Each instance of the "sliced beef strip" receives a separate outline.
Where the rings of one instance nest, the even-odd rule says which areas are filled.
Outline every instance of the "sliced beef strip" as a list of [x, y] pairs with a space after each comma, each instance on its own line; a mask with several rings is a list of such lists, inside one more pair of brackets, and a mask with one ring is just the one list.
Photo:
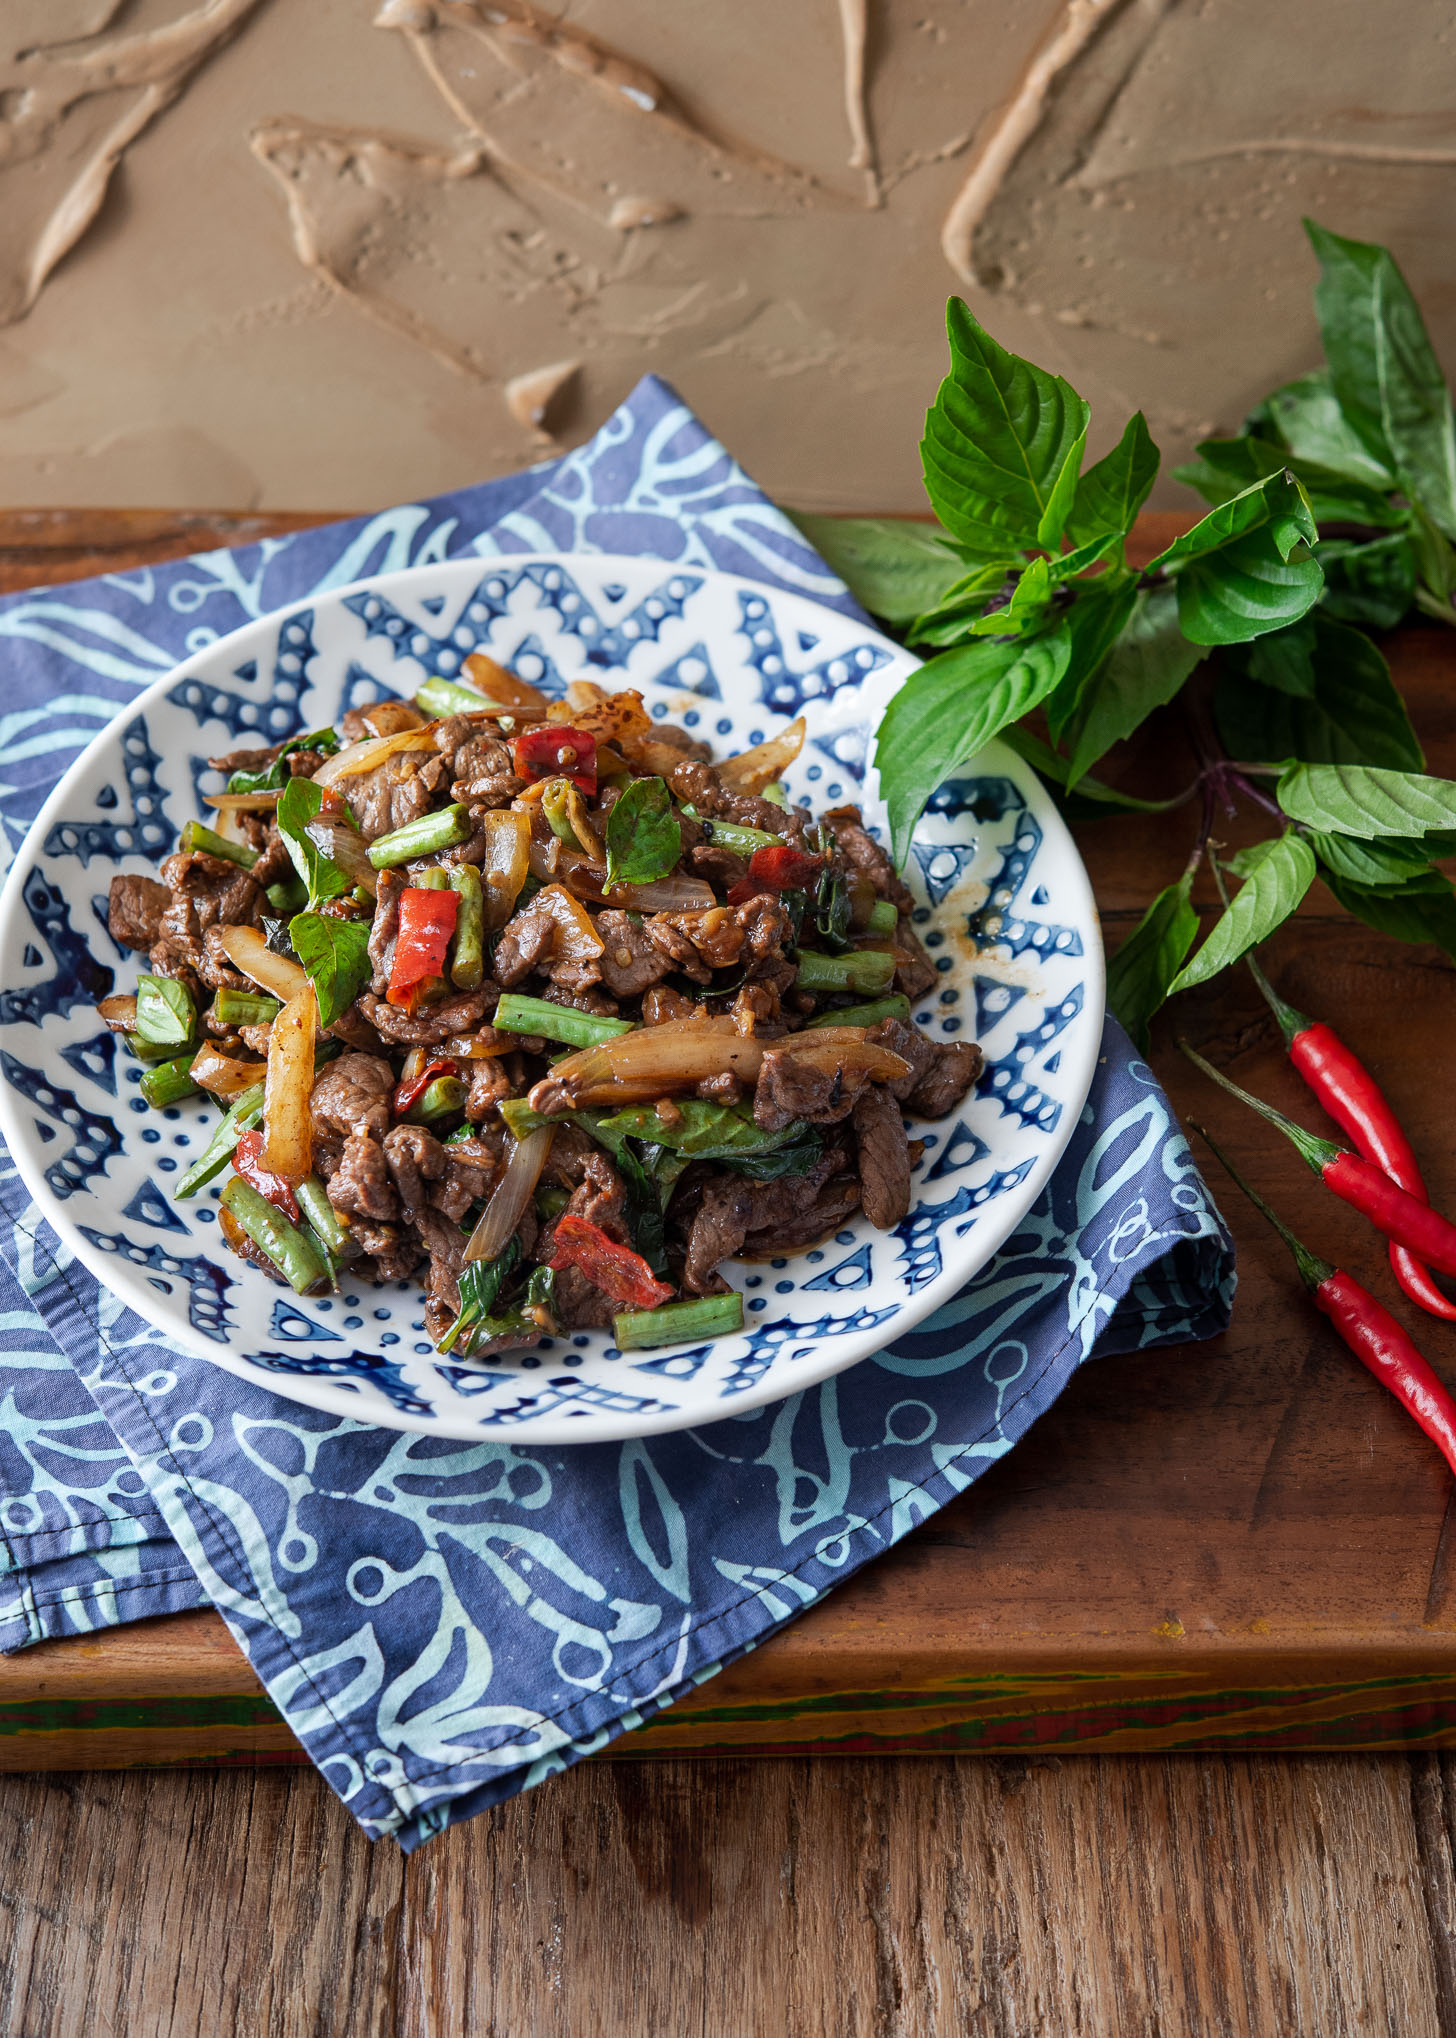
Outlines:
[[286, 882], [293, 874], [293, 867], [285, 839], [274, 826], [265, 831], [262, 843], [255, 845], [261, 850], [257, 861], [252, 867], [250, 873], [255, 884], [263, 890], [280, 881]]
[[112, 936], [120, 945], [133, 950], [148, 951], [162, 938], [161, 917], [171, 902], [171, 894], [166, 886], [151, 878], [123, 874], [112, 878], [108, 901], [108, 926]]
[[610, 1327], [614, 1315], [621, 1306], [606, 1295], [577, 1267], [569, 1267], [557, 1273], [554, 1288], [553, 1314], [562, 1332]]
[[365, 1132], [352, 1134], [345, 1140], [337, 1166], [326, 1187], [330, 1202], [342, 1214], [385, 1224], [397, 1223], [400, 1215], [398, 1199], [390, 1174], [383, 1148], [378, 1139]]
[[904, 1102], [935, 1064], [938, 1050], [916, 1025], [908, 1021], [892, 1018], [880, 1022], [866, 1031], [866, 1045], [881, 1046], [898, 1055], [909, 1064], [909, 1074], [884, 1085], [898, 1101]]
[[360, 997], [356, 1010], [387, 1042], [409, 1046], [437, 1046], [453, 1036], [472, 1033], [480, 1024], [488, 1009], [493, 1010], [499, 994], [493, 986], [476, 991], [460, 993], [436, 1006], [422, 1007], [414, 1015], [392, 1006], [368, 991]]
[[372, 967], [371, 990], [381, 999], [387, 992], [398, 932], [401, 893], [406, 887], [406, 878], [398, 869], [389, 869], [379, 874], [376, 904], [369, 937], [368, 952]]
[[861, 1204], [871, 1223], [881, 1230], [891, 1229], [907, 1215], [910, 1203], [910, 1152], [900, 1105], [883, 1087], [872, 1083], [857, 1096], [852, 1116], [858, 1151]]
[[183, 941], [165, 935], [149, 950], [148, 961], [150, 973], [171, 977], [186, 984], [199, 1005], [206, 1002], [202, 981], [195, 964], [201, 960], [200, 951], [196, 943]]
[[735, 852], [716, 842], [702, 842], [686, 850], [684, 861], [693, 875], [706, 881], [722, 894], [748, 876], [748, 866], [746, 860]]
[[702, 740], [693, 736], [685, 727], [671, 723], [660, 723], [653, 726], [651, 739], [680, 751], [686, 758], [711, 764], [713, 754], [711, 746]]
[[746, 1237], [753, 1205], [753, 1186], [745, 1177], [719, 1171], [705, 1184], [689, 1232], [683, 1271], [683, 1285], [690, 1294], [705, 1295], [725, 1292], [728, 1285], [716, 1271], [721, 1262], [740, 1253]]
[[243, 749], [208, 759], [209, 768], [228, 775], [236, 771], [262, 771], [280, 755], [284, 746], [281, 742], [272, 746]]
[[252, 980], [233, 966], [222, 945], [226, 930], [222, 925], [207, 927], [202, 939], [201, 951], [197, 964], [198, 972], [205, 984], [214, 991], [224, 988], [256, 990]]
[[901, 913], [894, 938], [899, 955], [893, 985], [895, 990], [907, 996], [913, 1005], [925, 997], [938, 981], [938, 973], [914, 929], [908, 915]]
[[459, 1225], [477, 1201], [488, 1196], [500, 1169], [500, 1156], [495, 1146], [477, 1137], [443, 1143], [444, 1168], [442, 1175], [429, 1192], [430, 1204]]
[[732, 792], [723, 787], [711, 765], [689, 760], [674, 768], [669, 775], [669, 784], [680, 801], [694, 806], [698, 814], [709, 819], [718, 818], [740, 825], [751, 826], [790, 840], [802, 836], [807, 817], [805, 810], [797, 807], [784, 808], [754, 795]]
[[637, 997], [658, 983], [673, 967], [672, 961], [652, 939], [645, 925], [622, 910], [609, 909], [596, 916], [596, 928], [605, 946], [599, 961], [601, 980], [612, 994], [619, 998]]
[[851, 1169], [845, 1169], [832, 1176], [819, 1187], [811, 1201], [801, 1201], [782, 1222], [750, 1231], [742, 1249], [747, 1257], [771, 1258], [796, 1252], [810, 1246], [841, 1225], [860, 1204], [860, 1184], [857, 1176]]
[[427, 1185], [438, 1181], [444, 1176], [446, 1164], [442, 1145], [425, 1127], [398, 1124], [384, 1136], [382, 1148], [406, 1220], [413, 1223], [430, 1198]]
[[386, 699], [348, 710], [336, 725], [336, 733], [342, 745], [402, 732], [405, 728], [422, 727], [426, 718], [410, 703], [400, 700]]
[[459, 1225], [427, 1205], [417, 1213], [413, 1223], [425, 1245], [428, 1269], [428, 1290], [425, 1315], [427, 1330], [433, 1342], [438, 1343], [458, 1314], [460, 1306], [459, 1275], [463, 1268], [467, 1240]]
[[[371, 842], [417, 818], [432, 805], [433, 788], [418, 751], [396, 751], [368, 772], [351, 775], [337, 781], [336, 790], [345, 798], [364, 838]], [[439, 759], [429, 758], [429, 764], [438, 765]]]
[[642, 1023], [646, 1026], [654, 1026], [692, 1018], [700, 1008], [692, 998], [662, 985], [649, 990], [642, 999]]
[[787, 911], [775, 897], [759, 895], [738, 906], [654, 914], [645, 924], [645, 931], [654, 946], [669, 960], [669, 964], [703, 985], [711, 982], [712, 972], [741, 962], [749, 968], [780, 957], [791, 926]]
[[744, 1095], [743, 1086], [731, 1071], [725, 1070], [699, 1081], [695, 1087], [695, 1095], [702, 1100], [730, 1106], [740, 1103]]
[[745, 983], [735, 995], [730, 1012], [737, 1030], [741, 1035], [763, 1039], [779, 1037], [787, 1030], [781, 1015], [781, 1002], [779, 989], [774, 984], [761, 982]]
[[[572, 1191], [566, 1210], [598, 1226], [619, 1243], [631, 1243], [625, 1216], [626, 1196], [622, 1180], [606, 1154], [580, 1128], [568, 1125], [558, 1128], [544, 1172], [546, 1179]], [[554, 1224], [543, 1233], [537, 1254], [544, 1264], [549, 1257]]]
[[911, 1093], [907, 1107], [913, 1116], [931, 1119], [942, 1118], [954, 1110], [980, 1075], [984, 1065], [984, 1055], [979, 1046], [969, 1041], [935, 1045], [935, 1064]]
[[396, 1082], [388, 1061], [360, 1053], [346, 1053], [324, 1067], [316, 1077], [309, 1102], [314, 1128], [322, 1136], [369, 1134], [381, 1140], [390, 1126], [390, 1101]]
[[857, 807], [847, 806], [831, 810], [823, 817], [833, 834], [842, 858], [854, 873], [869, 880], [879, 897], [893, 902], [902, 914], [910, 914], [914, 905], [913, 897], [896, 871], [888, 855], [869, 834]]
[[[231, 861], [198, 852], [180, 852], [164, 860], [160, 874], [172, 897], [161, 915], [159, 942], [169, 943], [173, 954], [185, 956], [190, 967], [206, 981], [209, 975], [204, 959], [203, 938], [210, 928], [258, 924], [264, 899], [252, 876]], [[216, 954], [212, 966], [215, 973], [225, 966]]]
[[574, 988], [569, 981], [564, 983], [554, 976], [541, 993], [543, 1001], [599, 1017], [618, 1017], [620, 1008], [616, 999], [606, 994], [594, 983], [582, 988]]
[[515, 914], [503, 930], [497, 943], [491, 971], [499, 985], [509, 988], [543, 965], [550, 956], [556, 937], [557, 923], [551, 910], [533, 899], [525, 908]]
[[349, 1263], [349, 1277], [372, 1279], [379, 1284], [408, 1278], [418, 1265], [424, 1248], [411, 1230], [354, 1216], [349, 1221], [350, 1238], [358, 1244], [366, 1257]]
[[496, 1105], [505, 1099], [520, 1095], [524, 1079], [513, 1065], [519, 1062], [519, 1056], [474, 1059], [469, 1066], [469, 1085], [465, 1114], [472, 1124], [478, 1124], [494, 1115]]
[[779, 1131], [796, 1118], [819, 1124], [839, 1122], [848, 1116], [867, 1079], [861, 1072], [845, 1070], [841, 1064], [827, 1072], [808, 1064], [803, 1058], [783, 1050], [769, 1049], [764, 1053], [755, 1092], [754, 1113], [755, 1123], [765, 1131]]

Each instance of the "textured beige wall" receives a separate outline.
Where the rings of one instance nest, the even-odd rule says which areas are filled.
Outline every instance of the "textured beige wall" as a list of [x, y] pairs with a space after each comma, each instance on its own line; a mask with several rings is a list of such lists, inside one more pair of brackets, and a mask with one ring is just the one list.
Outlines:
[[809, 507], [917, 507], [919, 418], [941, 372], [943, 297], [959, 288], [999, 338], [1068, 374], [1089, 397], [1103, 443], [1140, 403], [1169, 457], [1314, 358], [1302, 213], [1395, 246], [1456, 368], [1456, 5], [1449, 0], [696, 0], [51, 0], [0, 0], [0, 501], [357, 507], [440, 489], [530, 460], [588, 433], [647, 369], [666, 374], [774, 492]]

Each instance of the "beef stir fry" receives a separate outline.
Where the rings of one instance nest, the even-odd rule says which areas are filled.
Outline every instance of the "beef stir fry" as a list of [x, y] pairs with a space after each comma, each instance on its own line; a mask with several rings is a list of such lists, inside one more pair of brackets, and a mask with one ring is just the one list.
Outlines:
[[101, 1015], [148, 1066], [141, 1089], [159, 1108], [205, 1091], [227, 1107], [205, 1152], [175, 1188], [183, 1199], [223, 1174], [219, 1221], [234, 1252], [304, 1295], [350, 1280], [420, 1279], [435, 1347], [467, 1361], [581, 1328], [610, 1327], [623, 1348], [661, 1345], [740, 1329], [743, 1304], [718, 1271], [724, 1259], [797, 1252], [862, 1210], [881, 1229], [906, 1216], [916, 1150], [903, 1119], [948, 1114], [981, 1071], [978, 1047], [930, 1042], [908, 1016], [937, 977], [911, 925], [911, 896], [852, 806], [814, 817], [778, 784], [803, 739], [802, 724], [719, 764], [687, 730], [652, 722], [639, 695], [576, 682], [557, 703], [479, 655], [462, 681], [430, 680], [413, 702], [384, 701], [278, 746], [212, 759], [228, 790], [205, 797], [216, 825], [191, 822], [157, 878], [117, 876], [110, 889], [110, 931], [149, 960], [135, 996], [105, 999]]

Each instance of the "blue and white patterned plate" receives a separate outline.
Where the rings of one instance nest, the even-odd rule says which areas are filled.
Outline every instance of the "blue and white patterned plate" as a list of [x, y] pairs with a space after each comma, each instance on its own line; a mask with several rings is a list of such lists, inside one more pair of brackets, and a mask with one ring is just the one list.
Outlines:
[[856, 622], [811, 601], [734, 577], [626, 557], [541, 555], [423, 566], [340, 589], [257, 622], [199, 652], [146, 692], [90, 745], [57, 785], [18, 854], [0, 903], [0, 959], [11, 1018], [0, 1030], [0, 1129], [41, 1212], [97, 1279], [171, 1338], [239, 1375], [312, 1407], [397, 1429], [536, 1444], [615, 1439], [702, 1424], [796, 1393], [881, 1348], [951, 1297], [990, 1258], [1040, 1193], [1075, 1124], [1091, 1081], [1103, 1016], [1103, 966], [1093, 898], [1074, 845], [1031, 770], [996, 744], [938, 793], [916, 839], [909, 877], [941, 982], [915, 1015], [934, 1038], [979, 1038], [987, 1058], [982, 1082], [952, 1119], [912, 1129], [927, 1142], [909, 1217], [891, 1234], [859, 1221], [796, 1257], [724, 1268], [746, 1298], [744, 1334], [687, 1348], [623, 1355], [605, 1333], [579, 1334], [474, 1367], [437, 1361], [424, 1334], [420, 1291], [411, 1282], [380, 1289], [347, 1282], [335, 1298], [295, 1300], [221, 1246], [214, 1188], [179, 1206], [168, 1192], [208, 1139], [218, 1113], [199, 1100], [156, 1114], [135, 1090], [142, 1071], [116, 1047], [93, 1010], [99, 996], [133, 986], [142, 960], [111, 942], [104, 907], [113, 873], [154, 871], [211, 785], [207, 755], [333, 722], [350, 707], [389, 694], [409, 696], [429, 673], [452, 674], [479, 647], [554, 695], [577, 676], [641, 689], [655, 717], [681, 720], [725, 755], [754, 743], [803, 710], [811, 733], [788, 783], [818, 808], [857, 800], [872, 824], [884, 820], [873, 791], [872, 736], [889, 697], [918, 661]]

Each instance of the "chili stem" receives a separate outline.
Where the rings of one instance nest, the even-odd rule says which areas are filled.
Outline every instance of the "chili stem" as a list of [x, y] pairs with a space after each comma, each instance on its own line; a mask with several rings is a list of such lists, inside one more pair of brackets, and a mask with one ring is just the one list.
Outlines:
[[743, 1329], [743, 1301], [738, 1291], [664, 1304], [654, 1309], [619, 1313], [613, 1316], [613, 1334], [620, 1350], [640, 1350], [701, 1338], [710, 1338], [731, 1334]]
[[190, 1050], [182, 1056], [150, 1067], [140, 1079], [139, 1089], [149, 1104], [158, 1109], [173, 1105], [191, 1096], [200, 1094], [200, 1086], [192, 1081], [190, 1072], [197, 1050]]
[[634, 1029], [633, 1022], [588, 1014], [541, 999], [507, 991], [501, 998], [491, 1021], [496, 1030], [530, 1035], [555, 1040], [573, 1047], [582, 1048], [600, 1044]]
[[375, 869], [393, 868], [418, 858], [439, 853], [465, 840], [471, 831], [471, 823], [466, 809], [458, 802], [442, 809], [422, 815], [374, 841], [368, 849], [369, 860]]
[[1281, 1236], [1294, 1258], [1302, 1280], [1312, 1293], [1326, 1280], [1333, 1276], [1335, 1267], [1310, 1251], [1283, 1222], [1263, 1197], [1255, 1190], [1205, 1128], [1200, 1124], [1190, 1121], [1191, 1127], [1207, 1145], [1226, 1171], [1248, 1199]]
[[1309, 1029], [1313, 1022], [1279, 997], [1264, 974], [1252, 952], [1245, 957], [1249, 970], [1278, 1023], [1287, 1049], [1291, 1047], [1297, 1035]]
[[1323, 1175], [1325, 1169], [1345, 1151], [1335, 1143], [1310, 1134], [1276, 1109], [1240, 1087], [1213, 1066], [1184, 1040], [1179, 1039], [1178, 1045], [1187, 1058], [1215, 1083], [1253, 1109], [1287, 1136], [1314, 1172]]
[[837, 957], [809, 950], [799, 952], [796, 989], [814, 992], [857, 992], [870, 993], [887, 990], [894, 977], [896, 961], [892, 953], [880, 950], [853, 950]]
[[910, 1001], [905, 995], [892, 995], [879, 1000], [826, 1010], [807, 1022], [804, 1030], [841, 1025], [869, 1027], [887, 1019], [909, 1020]]
[[329, 1280], [328, 1268], [314, 1241], [301, 1229], [293, 1224], [249, 1183], [236, 1173], [229, 1180], [222, 1193], [222, 1204], [253, 1244], [257, 1245], [298, 1294], [303, 1295]]
[[184, 852], [203, 853], [234, 863], [249, 871], [257, 861], [261, 852], [241, 843], [226, 839], [200, 821], [192, 820], [182, 830], [180, 845]]
[[247, 1025], [269, 1024], [281, 1008], [280, 1000], [265, 993], [245, 991], [225, 986], [216, 993], [211, 1014], [221, 1024], [238, 1028]]

